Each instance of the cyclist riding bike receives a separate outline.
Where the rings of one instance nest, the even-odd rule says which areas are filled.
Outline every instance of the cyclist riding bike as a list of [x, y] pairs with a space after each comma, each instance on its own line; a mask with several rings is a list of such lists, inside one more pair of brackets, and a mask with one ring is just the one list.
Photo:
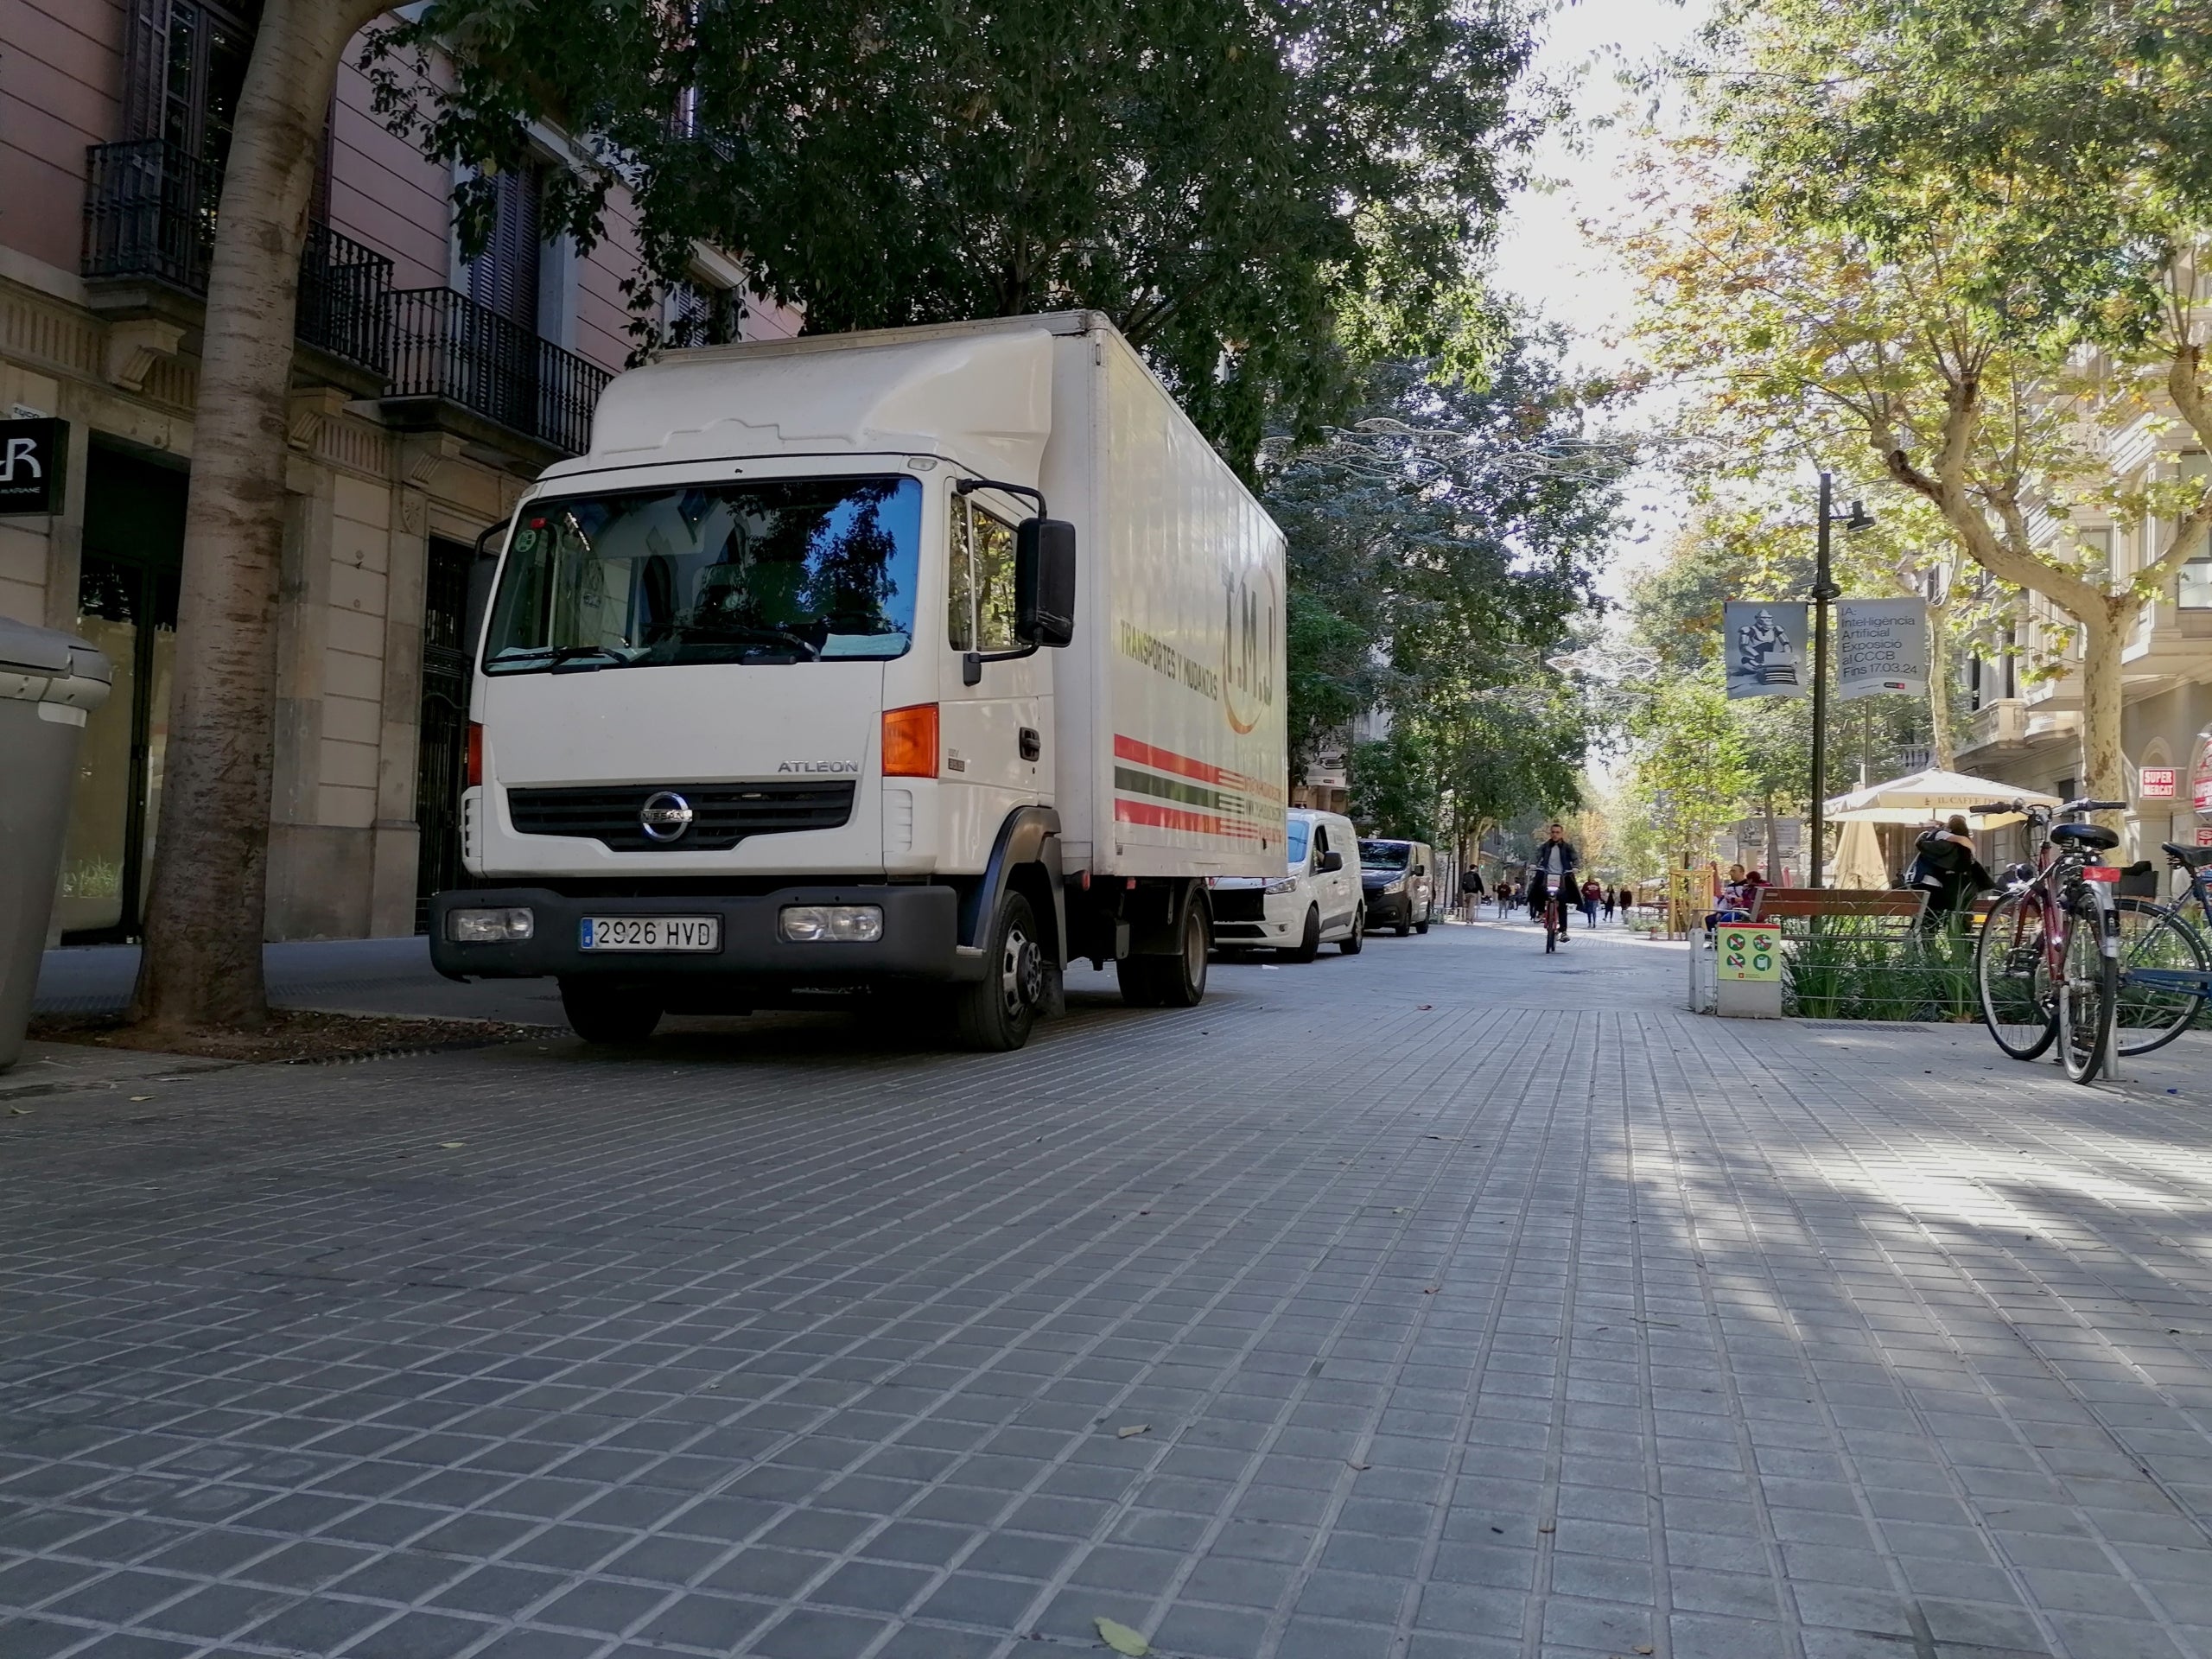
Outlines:
[[1546, 839], [1528, 867], [1530, 875], [1529, 892], [1531, 918], [1547, 925], [1547, 949], [1567, 939], [1567, 913], [1578, 891], [1575, 878], [1580, 868], [1579, 854], [1565, 838], [1562, 824], [1555, 821], [1548, 826]]

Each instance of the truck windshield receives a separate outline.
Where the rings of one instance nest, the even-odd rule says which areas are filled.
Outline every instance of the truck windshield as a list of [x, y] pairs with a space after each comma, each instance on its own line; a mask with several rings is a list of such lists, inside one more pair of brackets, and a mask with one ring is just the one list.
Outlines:
[[908, 651], [913, 626], [922, 493], [918, 479], [891, 476], [723, 483], [534, 501], [524, 508], [512, 540], [486, 635], [484, 669], [491, 674], [691, 664], [789, 664], [812, 660], [895, 658]]
[[1384, 870], [1404, 870], [1408, 866], [1410, 851], [1408, 843], [1382, 841], [1362, 841], [1359, 844], [1360, 861], [1364, 868]]

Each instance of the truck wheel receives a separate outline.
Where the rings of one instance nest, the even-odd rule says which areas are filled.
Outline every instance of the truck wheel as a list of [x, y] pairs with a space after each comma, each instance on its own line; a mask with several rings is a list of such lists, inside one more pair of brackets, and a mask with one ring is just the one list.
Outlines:
[[1299, 963], [1310, 963], [1317, 958], [1321, 943], [1321, 927], [1317, 906], [1309, 906], [1300, 944], [1285, 953], [1289, 960]]
[[574, 1033], [587, 1043], [623, 1045], [640, 1043], [649, 1038], [663, 1017], [663, 1007], [647, 994], [583, 979], [564, 979], [559, 982], [564, 1014]]
[[1351, 932], [1338, 944], [1340, 954], [1347, 957], [1359, 954], [1363, 945], [1364, 928], [1364, 912], [1362, 909], [1355, 909]]
[[1179, 937], [1179, 949], [1173, 956], [1133, 956], [1117, 963], [1117, 975], [1126, 1006], [1190, 1007], [1203, 1000], [1207, 982], [1211, 936], [1203, 906], [1192, 899], [1185, 903]]
[[1018, 893], [1008, 893], [1000, 903], [986, 948], [984, 976], [978, 983], [959, 987], [954, 994], [954, 1021], [963, 1046], [984, 1052], [1007, 1052], [1023, 1047], [1030, 1034], [1046, 995], [1046, 971], [1033, 912], [1027, 899]]

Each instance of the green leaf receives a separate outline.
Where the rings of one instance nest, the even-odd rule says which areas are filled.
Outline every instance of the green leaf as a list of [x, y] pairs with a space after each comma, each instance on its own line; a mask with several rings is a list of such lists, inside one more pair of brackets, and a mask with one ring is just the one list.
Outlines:
[[1136, 1631], [1109, 1618], [1099, 1616], [1094, 1621], [1100, 1636], [1110, 1648], [1118, 1653], [1138, 1659], [1152, 1652], [1146, 1638]]

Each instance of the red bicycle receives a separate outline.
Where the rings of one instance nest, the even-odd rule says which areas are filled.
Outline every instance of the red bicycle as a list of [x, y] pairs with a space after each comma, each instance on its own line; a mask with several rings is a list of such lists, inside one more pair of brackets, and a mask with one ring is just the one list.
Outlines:
[[2091, 860], [2118, 843], [2118, 835], [2099, 825], [2053, 821], [2091, 811], [2124, 810], [2125, 803], [2082, 798], [2052, 810], [2017, 802], [1983, 804], [1976, 813], [2018, 813], [2045, 836], [2034, 863], [2012, 866], [1976, 942], [1976, 975], [1984, 1021], [1999, 1048], [2016, 1059], [2035, 1059], [2056, 1041], [2069, 1077], [2079, 1083], [2091, 1081], [2105, 1063], [2120, 993], [2120, 927], [2113, 892], [2121, 872]]

